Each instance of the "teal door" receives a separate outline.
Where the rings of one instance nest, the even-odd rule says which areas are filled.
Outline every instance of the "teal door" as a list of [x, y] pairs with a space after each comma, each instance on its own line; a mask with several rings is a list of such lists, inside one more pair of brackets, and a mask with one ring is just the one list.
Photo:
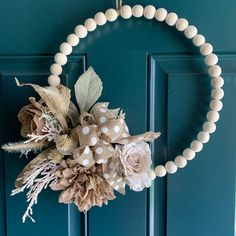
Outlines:
[[[49, 190], [41, 194], [37, 205], [34, 209], [35, 223], [28, 221], [22, 225], [21, 218], [26, 206], [24, 193], [14, 197], [9, 196], [14, 185], [14, 181], [20, 171], [29, 160], [1, 152], [0, 165], [0, 236], [181, 236], [235, 236], [235, 195], [236, 139], [236, 33], [235, 29], [236, 23], [236, 2], [232, 0], [224, 1], [205, 0], [193, 1], [166, 1], [143, 0], [139, 2], [132, 0], [124, 2], [131, 5], [139, 3], [146, 5], [151, 4], [176, 12], [179, 16], [188, 18], [206, 37], [214, 45], [224, 72], [225, 86], [224, 108], [221, 113], [221, 118], [217, 125], [217, 131], [201, 153], [183, 169], [162, 179], [157, 179], [151, 188], [140, 193], [128, 191], [126, 196], [118, 195], [116, 200], [101, 208], [94, 208], [87, 214], [79, 213], [73, 205], [58, 204], [58, 193]], [[72, 86], [78, 77], [91, 64], [103, 80], [104, 86], [103, 101], [110, 101], [111, 106], [123, 108], [126, 112], [127, 121], [132, 133], [140, 133], [150, 128], [163, 132], [161, 138], [155, 142], [153, 149], [153, 160], [155, 164], [162, 164], [178, 155], [190, 142], [201, 128], [210, 98], [210, 83], [206, 68], [198, 52], [187, 39], [173, 28], [159, 22], [142, 19], [132, 19], [127, 21], [121, 19], [114, 23], [109, 23], [89, 35], [86, 40], [82, 40], [71, 56], [62, 76], [63, 83]], [[115, 5], [115, 1], [101, 0], [76, 0], [6, 1], [2, 0], [0, 6], [1, 11], [0, 20], [1, 35], [0, 40], [0, 101], [1, 105], [0, 128], [0, 143], [20, 139], [19, 126], [16, 115], [21, 106], [27, 103], [27, 98], [33, 94], [31, 88], [17, 88], [14, 80], [16, 76], [20, 81], [46, 85], [49, 67], [60, 44], [77, 24], [83, 23], [86, 18], [91, 17], [98, 11], [103, 11]]]

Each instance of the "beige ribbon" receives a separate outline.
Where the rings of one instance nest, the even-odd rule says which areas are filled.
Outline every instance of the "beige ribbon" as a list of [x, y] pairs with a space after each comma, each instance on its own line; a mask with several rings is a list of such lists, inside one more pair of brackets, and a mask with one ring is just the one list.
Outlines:
[[77, 126], [76, 131], [79, 138], [80, 148], [75, 149], [74, 153], [74, 157], [86, 168], [90, 168], [95, 162], [99, 164], [105, 163], [108, 159], [114, 155], [114, 149], [111, 143], [117, 143], [118, 140], [121, 140], [125, 137], [130, 137], [129, 132], [126, 124], [123, 119], [116, 119], [115, 115], [103, 104], [98, 103], [93, 109], [91, 114], [85, 113], [81, 114], [80, 119], [81, 126]]
[[103, 171], [104, 177], [111, 187], [120, 193], [124, 195], [125, 193], [125, 188], [126, 184], [122, 169], [121, 170], [121, 165], [118, 152], [115, 152], [113, 156], [105, 163], [103, 165]]
[[130, 136], [128, 128], [124, 119], [117, 117], [109, 110], [105, 104], [99, 103], [92, 108], [91, 114], [84, 112], [80, 117], [80, 124], [82, 125], [76, 127], [76, 131], [79, 138], [80, 147], [74, 150], [73, 156], [78, 162], [78, 163], [86, 168], [91, 168], [95, 163], [99, 164], [103, 164], [104, 177], [107, 181], [113, 188], [121, 193], [125, 194], [125, 182], [122, 176], [121, 170], [118, 170], [120, 164], [119, 162], [119, 158], [112, 144], [120, 144], [124, 145], [131, 142], [150, 141], [156, 139], [161, 133], [149, 132], [139, 135], [134, 136]]

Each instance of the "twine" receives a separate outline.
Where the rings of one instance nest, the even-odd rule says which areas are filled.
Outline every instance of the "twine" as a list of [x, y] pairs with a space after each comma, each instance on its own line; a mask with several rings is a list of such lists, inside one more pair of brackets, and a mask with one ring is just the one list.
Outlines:
[[116, 0], [116, 11], [119, 12], [122, 6], [122, 0]]

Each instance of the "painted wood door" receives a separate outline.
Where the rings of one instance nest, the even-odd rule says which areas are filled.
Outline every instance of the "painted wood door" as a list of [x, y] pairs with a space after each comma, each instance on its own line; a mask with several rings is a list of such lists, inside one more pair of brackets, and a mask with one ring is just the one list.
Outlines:
[[[128, 0], [124, 3], [132, 5], [139, 3], [145, 5], [152, 4], [158, 7], [165, 7], [170, 11], [177, 12], [179, 16], [188, 18], [191, 24], [198, 26], [199, 31], [205, 34], [208, 41], [214, 44], [224, 71], [225, 85], [224, 109], [221, 113], [221, 119], [217, 125], [217, 131], [196, 159], [188, 163], [188, 167], [162, 179], [157, 179], [151, 188], [140, 193], [128, 191], [125, 197], [117, 194], [117, 199], [102, 208], [94, 208], [87, 214], [79, 213], [73, 205], [57, 204], [58, 193], [47, 191], [41, 194], [38, 204], [34, 210], [36, 223], [28, 222], [22, 225], [21, 216], [26, 206], [24, 194], [11, 198], [10, 194], [15, 178], [22, 168], [29, 160], [1, 152], [0, 165], [0, 236], [7, 236], [122, 236], [235, 236], [235, 201], [236, 111], [235, 105], [236, 93], [236, 34], [234, 30], [236, 23], [235, 11], [236, 4], [235, 0], [219, 1], [210, 0], [188, 1], [180, 1]], [[62, 76], [63, 82], [71, 87], [78, 77], [91, 64], [104, 81], [103, 101], [110, 101], [111, 107], [121, 106], [126, 112], [127, 121], [132, 133], [142, 132], [150, 128], [162, 132], [162, 137], [153, 144], [153, 162], [159, 164], [171, 160], [187, 146], [201, 128], [210, 98], [210, 81], [205, 67], [198, 51], [176, 30], [161, 23], [138, 18], [127, 21], [121, 19], [114, 23], [110, 23], [92, 33], [76, 48], [71, 56]], [[103, 11], [110, 7], [114, 7], [115, 2], [106, 0], [36, 1], [23, 0], [14, 2], [2, 0], [0, 20], [1, 35], [0, 40], [0, 78], [1, 114], [0, 143], [19, 139], [19, 124], [16, 117], [18, 111], [22, 105], [27, 103], [27, 97], [33, 94], [31, 88], [17, 88], [14, 81], [15, 76], [21, 81], [45, 85], [54, 54], [68, 33], [72, 32], [74, 27], [93, 15], [98, 11]]]

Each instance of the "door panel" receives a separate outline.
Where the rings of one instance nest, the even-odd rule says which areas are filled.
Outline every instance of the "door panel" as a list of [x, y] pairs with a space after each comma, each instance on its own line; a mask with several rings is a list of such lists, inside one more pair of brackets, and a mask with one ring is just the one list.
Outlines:
[[[93, 66], [103, 80], [104, 90], [101, 100], [110, 102], [110, 107], [112, 108], [121, 107], [126, 113], [126, 121], [133, 133], [136, 134], [144, 132], [146, 128], [146, 92], [147, 88], [146, 83], [146, 55], [142, 53], [88, 53], [87, 58], [88, 64]], [[100, 209], [96, 207], [89, 212], [89, 229], [90, 235], [98, 236], [102, 234], [105, 236], [112, 235], [117, 236], [121, 235], [126, 236], [131, 235], [145, 235], [146, 229], [146, 191], [138, 193], [127, 190], [127, 194], [124, 196], [117, 194], [117, 199], [111, 202], [106, 206]], [[95, 230], [99, 227], [101, 230]]]
[[[37, 223], [33, 224], [28, 220], [25, 225], [21, 222], [21, 218], [27, 206], [24, 194], [16, 195], [14, 198], [9, 195], [14, 186], [14, 180], [33, 155], [30, 155], [28, 159], [24, 157], [20, 158], [18, 154], [9, 154], [1, 151], [2, 156], [5, 160], [5, 197], [5, 201], [2, 202], [6, 209], [6, 213], [1, 215], [2, 218], [5, 214], [6, 225], [5, 234], [15, 236], [17, 231], [22, 235], [32, 235], [33, 231], [35, 236], [51, 234], [50, 229], [56, 234], [61, 235], [84, 235], [85, 229], [83, 225], [85, 218], [84, 214], [80, 214], [74, 206], [69, 206], [58, 203], [58, 193], [47, 190], [41, 194], [38, 200], [38, 205], [35, 205], [34, 216]], [[20, 135], [16, 130], [20, 131], [20, 124], [16, 120], [17, 114], [22, 105], [27, 103], [28, 96], [37, 96], [30, 87], [17, 88], [13, 77], [17, 77], [22, 82], [27, 82], [45, 85], [45, 79], [50, 65], [51, 57], [17, 57], [15, 58], [6, 58], [1, 65], [5, 65], [1, 79], [1, 91], [2, 97], [1, 101], [3, 105], [4, 114], [2, 114], [3, 124], [3, 142], [9, 140], [16, 141], [20, 139]], [[62, 77], [63, 84], [71, 84], [75, 83], [75, 79], [84, 71], [85, 65], [85, 56], [72, 56]]]
[[[180, 235], [206, 236], [209, 235], [234, 235], [235, 193], [235, 141], [235, 125], [233, 121], [235, 118], [235, 109], [230, 109], [232, 114], [229, 113], [228, 106], [234, 92], [235, 70], [232, 66], [235, 62], [235, 57], [231, 56], [221, 55], [220, 58], [224, 69], [225, 87], [224, 109], [221, 114], [221, 120], [218, 122], [217, 133], [213, 135], [211, 141], [206, 145], [204, 150], [198, 154], [196, 159], [188, 162], [188, 167], [179, 171], [174, 175], [167, 176], [166, 203], [166, 234], [171, 236]], [[173, 160], [176, 155], [180, 154], [182, 149], [187, 147], [191, 140], [196, 138], [196, 134], [200, 131], [205, 116], [208, 110], [208, 105], [210, 97], [210, 87], [209, 78], [206, 73], [206, 68], [201, 57], [180, 55], [176, 56], [167, 56], [155, 55], [151, 57], [151, 71], [154, 71], [150, 81], [156, 80], [154, 91], [159, 91], [155, 88], [162, 85], [160, 80], [167, 80], [166, 84], [163, 88], [168, 92], [168, 98], [166, 110], [168, 115], [166, 127], [167, 133], [167, 150], [166, 155], [168, 160]], [[157, 102], [157, 109], [153, 120], [158, 117], [159, 107]], [[225, 143], [226, 132], [232, 139]], [[158, 195], [159, 188], [157, 180], [154, 186]], [[158, 93], [154, 94], [156, 101], [160, 98]], [[156, 149], [161, 145], [157, 143]]]
[[[102, 208], [94, 208], [87, 214], [79, 213], [74, 205], [64, 205], [57, 203], [59, 193], [48, 190], [41, 194], [37, 205], [34, 209], [35, 224], [29, 221], [22, 225], [21, 217], [26, 207], [25, 194], [10, 197], [10, 193], [14, 185], [14, 181], [20, 171], [33, 156], [18, 158], [18, 155], [6, 154], [1, 151], [0, 166], [0, 196], [1, 205], [0, 214], [0, 236], [32, 235], [83, 236], [124, 236], [128, 235], [145, 236], [210, 236], [234, 235], [235, 205], [236, 108], [234, 103], [236, 83], [235, 67], [236, 33], [232, 30], [236, 22], [235, 14], [236, 4], [234, 0], [222, 1], [198, 1], [194, 2], [184, 1], [180, 3], [168, 0], [157, 3], [153, 0], [143, 0], [139, 2], [132, 0], [125, 2], [132, 5], [139, 3], [144, 5], [153, 4], [177, 12], [179, 16], [187, 17], [191, 24], [196, 24], [199, 29], [215, 47], [220, 56], [220, 64], [223, 68], [225, 83], [224, 108], [221, 113], [221, 119], [217, 124], [217, 131], [195, 160], [189, 162], [186, 168], [164, 178], [156, 180], [151, 188], [138, 194], [129, 190], [125, 196], [117, 194], [117, 199]], [[103, 80], [104, 88], [101, 100], [110, 102], [111, 107], [121, 107], [126, 113], [126, 119], [132, 133], [140, 133], [150, 129], [162, 132], [161, 139], [151, 144], [154, 164], [162, 164], [178, 155], [195, 138], [204, 121], [210, 98], [210, 81], [205, 67], [197, 49], [179, 32], [162, 23], [140, 19], [133, 19], [126, 21], [121, 19], [114, 23], [109, 23], [93, 32], [75, 48], [63, 72], [62, 81], [73, 90], [73, 85], [81, 73], [91, 65]], [[32, 89], [27, 87], [17, 88], [14, 80], [15, 76], [22, 82], [38, 83], [45, 86], [53, 56], [60, 44], [73, 29], [77, 25], [97, 12], [114, 6], [111, 1], [69, 1], [46, 1], [34, 2], [27, 0], [12, 3], [4, 0], [1, 6], [2, 11], [0, 25], [3, 32], [0, 41], [0, 101], [2, 109], [0, 127], [0, 143], [20, 139], [19, 131], [20, 127], [16, 117], [21, 106], [27, 104], [27, 97], [32, 95]]]

